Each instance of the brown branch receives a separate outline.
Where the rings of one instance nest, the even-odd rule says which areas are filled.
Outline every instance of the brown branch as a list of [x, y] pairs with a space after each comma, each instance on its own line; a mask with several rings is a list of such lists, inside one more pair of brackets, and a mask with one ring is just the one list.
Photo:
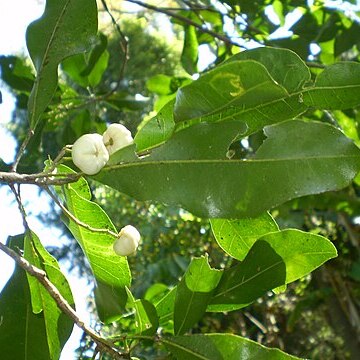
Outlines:
[[83, 175], [82, 173], [70, 174], [51, 174], [47, 173], [27, 174], [19, 174], [15, 172], [0, 172], [0, 183], [11, 184], [17, 183], [18, 184], [32, 184], [41, 186], [44, 185], [62, 185], [71, 183], [75, 182]]
[[118, 235], [118, 234], [108, 229], [104, 229], [94, 228], [87, 224], [82, 222], [73, 215], [58, 199], [51, 191], [47, 186], [43, 187], [48, 194], [61, 209], [66, 216], [72, 221], [79, 226], [96, 233], [101, 233], [106, 234], [112, 236], [117, 239]]
[[113, 359], [127, 359], [126, 355], [118, 352], [113, 346], [113, 344], [104, 339], [97, 333], [86, 325], [84, 323], [55, 286], [48, 278], [46, 273], [42, 270], [34, 266], [16, 252], [0, 242], [0, 249], [9, 256], [24, 270], [30, 275], [36, 278], [44, 287], [54, 300], [61, 311], [70, 317], [73, 322], [87, 334], [96, 344], [99, 350], [107, 353], [113, 357]]
[[200, 25], [196, 22], [188, 18], [178, 14], [166, 9], [157, 7], [153, 5], [145, 3], [141, 1], [135, 0], [126, 0], [126, 1], [140, 6], [156, 12], [162, 13], [178, 20], [185, 24], [193, 26], [203, 33], [206, 33], [220, 40], [229, 45], [240, 47], [240, 45], [232, 41], [228, 36], [215, 32]]

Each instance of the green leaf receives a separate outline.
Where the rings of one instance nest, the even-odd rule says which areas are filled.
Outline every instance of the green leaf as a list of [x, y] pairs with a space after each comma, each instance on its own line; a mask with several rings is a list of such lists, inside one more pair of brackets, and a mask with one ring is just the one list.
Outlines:
[[[151, 161], [151, 155], [139, 161], [106, 167], [94, 178], [98, 181], [125, 193], [139, 200], [153, 200], [183, 207], [199, 217], [210, 218], [229, 218], [254, 217], [271, 208], [298, 197], [340, 189], [349, 185], [360, 169], [360, 150], [335, 127], [323, 123], [298, 121], [293, 120], [265, 128], [265, 133], [268, 137], [260, 147], [254, 157], [246, 160], [197, 159], [197, 153], [194, 153], [193, 158]], [[191, 141], [190, 129], [187, 142]], [[197, 130], [193, 137], [197, 140]], [[175, 138], [173, 137], [166, 146]], [[215, 141], [213, 147], [217, 146]]]
[[279, 0], [274, 0], [272, 4], [274, 12], [275, 12], [278, 17], [280, 22], [280, 26], [284, 26], [285, 22], [284, 10], [283, 3]]
[[[73, 323], [68, 317], [59, 310], [55, 302], [43, 287], [35, 280], [39, 288], [38, 291], [43, 308], [41, 312], [35, 314], [32, 309], [30, 288], [26, 274], [21, 268], [16, 265], [14, 273], [2, 291], [0, 297], [0, 315], [1, 319], [0, 334], [0, 348], [4, 358], [8, 360], [29, 359], [37, 359], [41, 360], [58, 359], [62, 348], [71, 334]], [[43, 248], [36, 235], [32, 233], [33, 243], [30, 254], [27, 249], [29, 260], [36, 256], [38, 265], [45, 271], [50, 280], [58, 289], [68, 302], [73, 306], [73, 300], [69, 286], [64, 276], [60, 271], [56, 260]], [[24, 249], [24, 235], [20, 235], [8, 238], [8, 244], [13, 250]], [[25, 241], [30, 242], [28, 237]]]
[[164, 74], [158, 74], [154, 76], [147, 80], [146, 85], [147, 89], [151, 92], [161, 95], [168, 95], [172, 93], [172, 87], [171, 89], [172, 80], [173, 78]]
[[193, 258], [184, 276], [177, 287], [174, 311], [174, 327], [175, 335], [182, 335], [201, 319], [205, 312], [214, 290], [217, 286], [222, 275], [222, 271], [210, 268], [207, 257]]
[[[35, 314], [43, 312], [48, 345], [51, 359], [58, 359], [62, 349], [71, 334], [73, 326], [73, 321], [65, 315], [64, 315], [46, 289], [39, 283], [37, 279], [27, 274], [31, 296], [32, 309]], [[33, 265], [45, 271], [49, 279], [55, 286], [71, 306], [75, 305], [69, 285], [64, 275], [63, 275], [55, 258], [48, 253], [34, 232], [25, 234], [24, 247], [24, 257]], [[61, 320], [61, 326], [58, 325]]]
[[191, 75], [197, 72], [198, 50], [198, 46], [199, 46], [195, 27], [190, 25], [184, 25], [184, 41], [183, 50], [181, 56], [181, 63], [184, 69]]
[[131, 294], [130, 290], [126, 289], [127, 291], [129, 302], [129, 306], [135, 310], [135, 325], [138, 334], [147, 335], [154, 335], [156, 332], [159, 325], [159, 321], [157, 313], [155, 308], [153, 304], [145, 299], [141, 299], [135, 300]]
[[288, 96], [287, 91], [273, 80], [269, 73], [263, 65], [252, 60], [245, 60], [243, 61], [234, 61], [226, 63], [205, 74], [196, 81], [178, 90], [174, 111], [174, 118], [176, 122], [199, 118], [202, 116], [224, 111], [230, 107], [236, 107], [240, 108], [244, 111], [257, 106], [280, 98], [284, 98]]
[[[149, 158], [145, 158], [145, 161], [181, 160], [218, 159], [227, 159], [227, 152], [230, 144], [247, 131], [247, 127], [243, 122], [230, 121], [218, 123], [200, 123], [177, 132], [172, 136], [171, 140], [167, 142], [160, 147], [154, 149]], [[214, 141], [216, 138], [216, 144]]]
[[360, 101], [360, 64], [353, 62], [339, 62], [328, 67], [317, 76], [314, 87], [308, 89], [303, 94], [303, 101], [308, 106], [313, 106], [322, 109], [338, 109], [336, 110], [347, 109], [359, 105]]
[[258, 240], [252, 247], [243, 261], [235, 266], [225, 270], [219, 284], [209, 305], [207, 311], [219, 312], [226, 311], [232, 311], [247, 306], [270, 290], [285, 284], [286, 276], [286, 264], [282, 258], [266, 241]]
[[267, 234], [259, 238], [250, 250], [243, 262], [225, 271], [211, 303], [208, 308], [208, 311], [229, 311], [238, 309], [247, 305], [267, 291], [276, 287], [290, 283], [308, 274], [330, 259], [337, 256], [337, 251], [333, 244], [327, 239], [321, 236], [296, 230], [289, 229], [281, 231]]
[[27, 93], [31, 91], [34, 81], [34, 76], [32, 72], [30, 67], [26, 64], [24, 60], [18, 57], [14, 56], [0, 56], [0, 60], [1, 78], [4, 82], [14, 90]]
[[175, 128], [175, 124], [173, 118], [173, 113], [174, 101], [171, 101], [162, 108], [156, 116], [148, 120], [146, 120], [140, 124], [139, 129], [133, 141], [137, 144], [137, 149], [139, 152], [150, 149], [163, 143], [170, 138]]
[[173, 319], [174, 307], [176, 296], [176, 286], [170, 290], [160, 299], [154, 303], [159, 320], [159, 324], [162, 328], [166, 328], [170, 333], [174, 334], [173, 323]]
[[89, 86], [95, 87], [100, 82], [104, 72], [107, 69], [109, 57], [109, 53], [106, 49], [107, 45], [107, 39], [105, 35], [101, 34], [99, 36], [100, 43], [95, 44], [89, 55], [85, 54], [77, 54], [66, 59], [62, 63], [63, 70], [78, 84], [85, 88]]
[[177, 336], [162, 338], [161, 341], [174, 356], [179, 360], [195, 360], [199, 359], [204, 360], [254, 360], [289, 360], [298, 358], [287, 354], [278, 349], [268, 348], [251, 340], [231, 334], [206, 334], [202, 335], [196, 334], [189, 336]]
[[[114, 237], [108, 233], [100, 232], [94, 232], [79, 225], [72, 220], [67, 222], [67, 226], [82, 248], [88, 260], [96, 280], [97, 286], [95, 293], [96, 297], [97, 310], [102, 321], [107, 322], [113, 318], [119, 316], [124, 308], [127, 299], [125, 287], [130, 286], [131, 276], [128, 264], [126, 257], [117, 256], [113, 250]], [[91, 196], [90, 190], [85, 180], [81, 180], [63, 187], [63, 192], [68, 210], [79, 220], [92, 228], [110, 230], [116, 233], [116, 229], [107, 215], [101, 207], [90, 200]], [[65, 173], [71, 171], [63, 165], [57, 169], [61, 173]]]
[[243, 60], [253, 60], [262, 64], [267, 70], [273, 79], [287, 90], [291, 94], [303, 89], [304, 85], [311, 80], [311, 74], [309, 69], [301, 58], [293, 51], [286, 49], [267, 47], [262, 47], [260, 48], [244, 51], [243, 51], [231, 57], [227, 62]]
[[30, 127], [34, 129], [39, 121], [41, 116], [50, 102], [56, 89], [58, 80], [57, 69], [60, 62], [69, 56], [83, 52], [87, 50], [97, 31], [97, 8], [95, 0], [47, 0], [44, 13], [41, 18], [31, 23], [27, 29], [26, 38], [27, 46], [36, 70], [37, 76], [29, 100], [28, 106]]
[[223, 250], [231, 256], [241, 261], [244, 259], [250, 249], [257, 239], [268, 233], [278, 231], [279, 229], [273, 217], [269, 213], [265, 213], [256, 218], [228, 219], [211, 219], [210, 221], [213, 233], [217, 242]]

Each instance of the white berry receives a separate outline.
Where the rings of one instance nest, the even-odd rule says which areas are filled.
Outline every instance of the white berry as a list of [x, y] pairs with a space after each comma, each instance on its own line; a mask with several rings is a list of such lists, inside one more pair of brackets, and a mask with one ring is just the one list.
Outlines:
[[75, 165], [83, 172], [88, 175], [93, 175], [97, 173], [102, 169], [109, 159], [109, 154], [102, 140], [102, 136], [98, 134], [85, 134], [78, 139], [73, 145], [72, 150], [72, 159]]
[[124, 126], [120, 124], [112, 123], [103, 134], [103, 141], [110, 155], [123, 148], [133, 143], [133, 138], [130, 131]]
[[128, 226], [123, 227], [119, 233], [118, 237], [113, 244], [113, 248], [116, 254], [120, 256], [128, 256], [135, 253], [138, 247], [140, 240], [140, 233], [136, 228], [131, 225], [126, 225]]

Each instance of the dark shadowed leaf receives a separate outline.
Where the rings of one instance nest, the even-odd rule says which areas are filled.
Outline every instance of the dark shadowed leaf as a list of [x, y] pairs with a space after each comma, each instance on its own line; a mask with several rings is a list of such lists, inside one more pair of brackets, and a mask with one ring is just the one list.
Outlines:
[[[360, 150], [336, 128], [324, 123], [296, 121], [293, 120], [265, 128], [266, 139], [252, 159], [243, 160], [197, 159], [195, 152], [192, 158], [151, 161], [151, 155], [140, 161], [105, 168], [94, 178], [99, 181], [140, 200], [154, 200], [182, 207], [201, 217], [210, 218], [237, 218], [247, 216], [256, 216], [273, 207], [294, 198], [343, 188], [348, 185], [360, 170]], [[191, 130], [186, 141], [191, 141]], [[173, 136], [165, 146], [170, 146]], [[193, 137], [197, 139], [196, 130]], [[213, 147], [218, 146], [215, 141]]]
[[270, 289], [271, 284], [278, 283], [272, 289], [279, 286], [285, 285], [298, 279], [306, 275], [317, 268], [330, 259], [336, 257], [337, 253], [336, 249], [332, 243], [324, 237], [296, 230], [290, 229], [267, 234], [259, 238], [250, 250], [243, 262], [225, 271], [211, 303], [208, 308], [208, 311], [228, 311], [238, 309], [247, 305], [261, 295], [261, 291], [266, 291]]

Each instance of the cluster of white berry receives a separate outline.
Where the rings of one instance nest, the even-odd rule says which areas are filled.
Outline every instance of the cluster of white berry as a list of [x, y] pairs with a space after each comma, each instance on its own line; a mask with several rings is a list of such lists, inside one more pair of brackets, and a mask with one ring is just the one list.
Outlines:
[[[80, 137], [74, 144], [72, 148], [72, 159], [75, 165], [83, 172], [88, 175], [93, 175], [99, 172], [109, 160], [109, 156], [121, 149], [133, 143], [133, 139], [130, 131], [124, 126], [120, 124], [111, 124], [107, 129], [102, 136], [98, 134], [86, 134]], [[130, 224], [121, 229], [113, 245], [114, 252], [120, 256], [128, 256], [134, 254], [138, 247], [140, 240], [140, 234], [138, 230]]]
[[99, 134], [86, 134], [82, 136], [73, 144], [72, 151], [72, 159], [75, 165], [83, 172], [88, 175], [93, 175], [99, 172], [105, 165], [109, 159], [109, 156], [122, 148], [127, 146], [133, 143], [133, 139], [130, 131], [123, 125], [114, 123], [109, 126], [102, 136]]

